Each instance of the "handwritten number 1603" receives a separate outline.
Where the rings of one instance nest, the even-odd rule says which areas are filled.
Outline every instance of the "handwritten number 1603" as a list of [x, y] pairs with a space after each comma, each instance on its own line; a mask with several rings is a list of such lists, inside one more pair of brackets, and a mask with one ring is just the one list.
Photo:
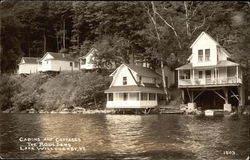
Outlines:
[[224, 153], [223, 151], [224, 155], [235, 155], [235, 151], [224, 151]]

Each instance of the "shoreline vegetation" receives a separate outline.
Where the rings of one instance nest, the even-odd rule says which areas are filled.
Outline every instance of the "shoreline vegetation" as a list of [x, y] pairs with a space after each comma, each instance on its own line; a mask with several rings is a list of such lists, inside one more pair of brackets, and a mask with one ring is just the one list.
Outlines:
[[64, 71], [59, 74], [52, 76], [48, 74], [40, 73], [30, 75], [26, 77], [18, 75], [2, 75], [0, 78], [0, 102], [1, 112], [8, 113], [15, 113], [40, 112], [44, 113], [72, 111], [77, 112], [92, 112], [91, 110], [98, 112], [104, 112], [105, 107], [106, 97], [104, 90], [108, 87], [111, 82], [111, 78], [109, 77], [109, 73], [104, 72], [98, 73], [97, 72], [87, 73], [80, 71], [68, 72]]
[[[109, 76], [109, 71], [94, 72], [88, 73], [81, 71], [64, 71], [54, 76], [43, 73], [38, 73], [25, 76], [10, 74], [12, 75], [3, 74], [0, 78], [0, 101], [1, 113], [81, 113], [85, 114], [104, 113], [117, 113], [117, 110], [105, 108], [106, 96], [104, 90], [108, 88], [112, 80]], [[173, 89], [172, 95], [177, 98], [168, 104], [175, 107], [179, 107], [181, 102], [180, 94], [177, 89]], [[154, 111], [154, 113], [158, 113], [160, 111]]]
[[[87, 73], [80, 71], [69, 72], [71, 71], [65, 71], [53, 76], [49, 74], [41, 73], [33, 74], [28, 76], [12, 75], [14, 74], [9, 75], [3, 74], [0, 78], [0, 105], [1, 109], [0, 113], [60, 113], [64, 114], [68, 113], [77, 114], [77, 113], [84, 114], [108, 114], [123, 113], [113, 109], [105, 109], [106, 97], [104, 91], [111, 84], [111, 78], [107, 75], [111, 74], [103, 70], [101, 73], [95, 72]], [[170, 89], [171, 96], [171, 100], [166, 108], [183, 111], [184, 114], [191, 114], [196, 115], [205, 114], [200, 110], [195, 109], [191, 111], [188, 110], [186, 105], [182, 104], [181, 95], [179, 90], [174, 87]], [[243, 111], [238, 112], [239, 113], [249, 115], [249, 106], [245, 106]], [[160, 113], [160, 109], [155, 108], [151, 113]], [[236, 111], [230, 114], [237, 113]]]

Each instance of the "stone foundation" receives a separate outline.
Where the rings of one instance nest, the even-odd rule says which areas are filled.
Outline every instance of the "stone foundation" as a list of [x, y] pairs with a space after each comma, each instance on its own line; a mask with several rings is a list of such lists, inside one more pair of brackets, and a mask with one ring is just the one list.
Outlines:
[[188, 103], [188, 110], [192, 110], [196, 109], [196, 103]]
[[224, 104], [224, 111], [232, 112], [232, 108], [231, 104]]

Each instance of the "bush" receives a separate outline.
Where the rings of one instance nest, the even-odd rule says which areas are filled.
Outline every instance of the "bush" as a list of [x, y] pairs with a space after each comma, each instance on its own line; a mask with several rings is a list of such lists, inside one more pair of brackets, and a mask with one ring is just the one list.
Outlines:
[[2, 75], [0, 78], [0, 106], [2, 111], [7, 109], [13, 107], [13, 103], [12, 98], [20, 88], [18, 85], [17, 81], [10, 76], [6, 75]]
[[87, 73], [86, 75], [81, 77], [78, 84], [77, 83], [77, 88], [74, 100], [74, 104], [77, 106], [81, 106], [85, 108], [101, 108], [103, 104], [106, 100], [106, 96], [105, 95], [104, 90], [108, 88], [110, 84], [111, 80], [108, 76], [104, 76], [100, 75], [97, 73]]
[[48, 78], [46, 75], [40, 74], [32, 74], [27, 77], [20, 79], [19, 84], [20, 82], [20, 88], [18, 92], [11, 98], [12, 103], [13, 101], [13, 106], [20, 111], [32, 108], [34, 108], [37, 110], [41, 109], [40, 96], [43, 92], [44, 94], [44, 90], [40, 89], [40, 86], [44, 83], [45, 83]]
[[29, 109], [34, 105], [36, 101], [34, 97], [34, 94], [30, 93], [26, 91], [22, 92], [13, 97], [12, 99], [14, 107], [18, 108], [19, 112], [20, 111], [24, 110]]

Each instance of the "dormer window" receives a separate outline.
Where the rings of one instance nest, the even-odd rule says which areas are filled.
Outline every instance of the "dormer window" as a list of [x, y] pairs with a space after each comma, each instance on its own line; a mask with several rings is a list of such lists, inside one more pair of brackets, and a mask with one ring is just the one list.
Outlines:
[[203, 60], [203, 50], [198, 50], [198, 62], [202, 62]]
[[123, 77], [123, 85], [127, 85], [127, 77]]
[[142, 81], [142, 77], [140, 76], [139, 76], [139, 83], [140, 85]]
[[205, 61], [210, 61], [210, 49], [205, 49]]

